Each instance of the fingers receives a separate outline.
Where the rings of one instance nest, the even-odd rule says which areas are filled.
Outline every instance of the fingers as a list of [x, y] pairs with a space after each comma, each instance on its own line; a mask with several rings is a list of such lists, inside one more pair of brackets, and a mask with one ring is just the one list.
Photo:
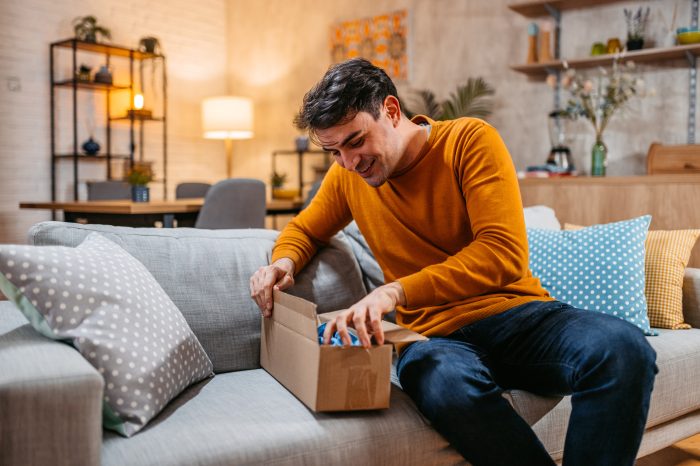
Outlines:
[[344, 346], [352, 346], [352, 341], [349, 334], [348, 330], [347, 321], [352, 314], [348, 313], [346, 314], [341, 314], [335, 321], [338, 334]]
[[335, 329], [335, 322], [336, 321], [332, 320], [328, 322], [327, 322], [326, 326], [324, 330], [323, 339], [323, 344], [325, 345], [329, 345], [333, 334]]
[[284, 276], [274, 285], [273, 289], [282, 290], [286, 289], [290, 287], [294, 284], [294, 280], [292, 276], [288, 274], [284, 274]]
[[288, 288], [293, 285], [294, 281], [292, 275], [274, 265], [259, 268], [250, 280], [250, 286], [251, 298], [254, 300], [264, 317], [270, 317], [272, 312], [273, 304], [273, 289], [278, 289], [280, 290]]
[[365, 323], [368, 315], [364, 312], [355, 312], [352, 320], [360, 342], [364, 348], [371, 348], [371, 340]]
[[381, 323], [381, 312], [375, 312], [370, 314], [370, 325], [372, 330], [372, 334], [373, 334], [378, 345], [384, 345], [384, 336], [383, 329]]

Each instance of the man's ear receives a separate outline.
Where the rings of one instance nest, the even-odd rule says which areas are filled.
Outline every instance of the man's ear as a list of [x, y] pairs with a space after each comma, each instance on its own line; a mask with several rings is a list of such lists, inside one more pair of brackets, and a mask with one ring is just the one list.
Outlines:
[[399, 124], [401, 117], [402, 112], [400, 106], [399, 100], [393, 95], [390, 95], [385, 98], [384, 103], [384, 111], [386, 111], [388, 117], [392, 122], [395, 127]]

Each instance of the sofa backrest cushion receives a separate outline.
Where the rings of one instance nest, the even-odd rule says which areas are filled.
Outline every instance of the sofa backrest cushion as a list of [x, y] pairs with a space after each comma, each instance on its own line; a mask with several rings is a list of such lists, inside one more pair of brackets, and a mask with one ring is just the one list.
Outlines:
[[[57, 222], [43, 222], [32, 227], [29, 232], [28, 243], [36, 245], [59, 245], [75, 247], [92, 231], [96, 231], [119, 245], [145, 265], [182, 313], [212, 361], [216, 372], [251, 369], [259, 367], [260, 312], [250, 296], [249, 277], [260, 267], [269, 263], [271, 249], [278, 233], [272, 230], [252, 229], [228, 230], [132, 228]], [[362, 298], [366, 293], [359, 267], [344, 236], [340, 234], [324, 247], [295, 279], [295, 286], [288, 292], [317, 303], [319, 313], [345, 308]]]
[[536, 205], [534, 206], [526, 207], [523, 209], [526, 227], [529, 228], [534, 228], [550, 230], [561, 230], [561, 225], [553, 209], [544, 205]]

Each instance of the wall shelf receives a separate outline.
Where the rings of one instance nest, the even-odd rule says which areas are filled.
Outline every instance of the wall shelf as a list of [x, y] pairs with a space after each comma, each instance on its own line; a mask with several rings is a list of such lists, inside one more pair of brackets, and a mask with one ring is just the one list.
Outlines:
[[621, 2], [627, 0], [534, 0], [536, 1], [521, 2], [509, 4], [508, 8], [526, 17], [534, 18], [544, 16], [550, 14], [548, 7], [559, 11], [563, 11], [590, 7]]
[[[689, 55], [694, 56], [700, 56], [700, 44], [692, 44], [690, 45], [682, 45], [665, 48], [653, 48], [626, 52], [625, 54], [620, 56], [620, 62], [631, 61], [635, 63], [659, 63], [664, 62], [669, 66], [673, 65], [668, 61], [679, 59], [686, 59]], [[551, 62], [531, 64], [515, 65], [509, 67], [513, 70], [527, 75], [536, 76], [545, 75], [554, 70], [564, 70], [563, 64], [565, 60], [556, 60]], [[569, 68], [576, 69], [590, 68], [600, 66], [606, 66], [611, 65], [615, 56], [614, 54], [607, 54], [605, 55], [595, 56], [584, 58], [577, 58], [566, 60]]]
[[[554, 90], [554, 109], [560, 109], [561, 79], [561, 72], [564, 68], [564, 61], [560, 55], [561, 23], [561, 12], [564, 11], [619, 3], [624, 0], [534, 0], [515, 3], [507, 5], [510, 9], [526, 17], [537, 17], [550, 15], [554, 20], [555, 24], [554, 35], [554, 52], [555, 60], [543, 63], [516, 65], [510, 66], [512, 70], [534, 77], [552, 73], [556, 75], [556, 86]], [[687, 58], [687, 67], [689, 71], [688, 102], [687, 144], [695, 143], [697, 84], [697, 58], [700, 54], [700, 44], [692, 44], [670, 47], [646, 49], [626, 52], [619, 61], [633, 61], [637, 63], [654, 63], [658, 65], [673, 66], [673, 62], [683, 58]], [[616, 55], [609, 54], [595, 57], [573, 58], [566, 61], [567, 65], [572, 69], [611, 65]], [[700, 7], [700, 0], [691, 0], [691, 27], [697, 27]]]
[[[81, 155], [77, 155], [79, 160], [92, 161], [97, 161], [108, 160], [108, 157], [105, 155]], [[53, 156], [56, 159], [71, 159], [77, 156], [72, 154], [57, 154]], [[132, 157], [129, 155], [119, 155], [111, 154], [109, 159], [129, 159]]]
[[165, 119], [161, 117], [150, 117], [135, 115], [132, 117], [130, 116], [112, 117], [109, 118], [110, 121], [124, 121], [128, 122], [132, 120], [145, 121], [152, 121], [161, 122]]
[[103, 83], [82, 81], [76, 80], [62, 80], [54, 82], [54, 85], [60, 87], [68, 87], [72, 88], [74, 85], [79, 89], [102, 90], [126, 90], [131, 87], [128, 85], [116, 85]]
[[137, 60], [157, 58], [164, 58], [164, 56], [160, 54], [145, 53], [138, 50], [132, 49], [126, 47], [100, 43], [94, 43], [82, 41], [75, 39], [67, 39], [52, 43], [55, 47], [74, 49], [114, 56], [127, 57], [132, 57]]

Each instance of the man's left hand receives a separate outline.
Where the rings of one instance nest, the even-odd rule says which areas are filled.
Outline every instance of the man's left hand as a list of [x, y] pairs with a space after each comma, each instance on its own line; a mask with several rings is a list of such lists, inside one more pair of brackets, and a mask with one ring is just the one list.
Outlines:
[[351, 340], [348, 330], [348, 326], [354, 327], [361, 343], [366, 348], [371, 347], [371, 334], [379, 345], [384, 344], [384, 337], [381, 322], [383, 316], [395, 309], [396, 305], [405, 305], [406, 301], [404, 290], [399, 282], [393, 282], [377, 288], [347, 310], [341, 313], [333, 320], [327, 323], [323, 337], [324, 344], [329, 344], [331, 337], [336, 329], [344, 345], [351, 345]]

